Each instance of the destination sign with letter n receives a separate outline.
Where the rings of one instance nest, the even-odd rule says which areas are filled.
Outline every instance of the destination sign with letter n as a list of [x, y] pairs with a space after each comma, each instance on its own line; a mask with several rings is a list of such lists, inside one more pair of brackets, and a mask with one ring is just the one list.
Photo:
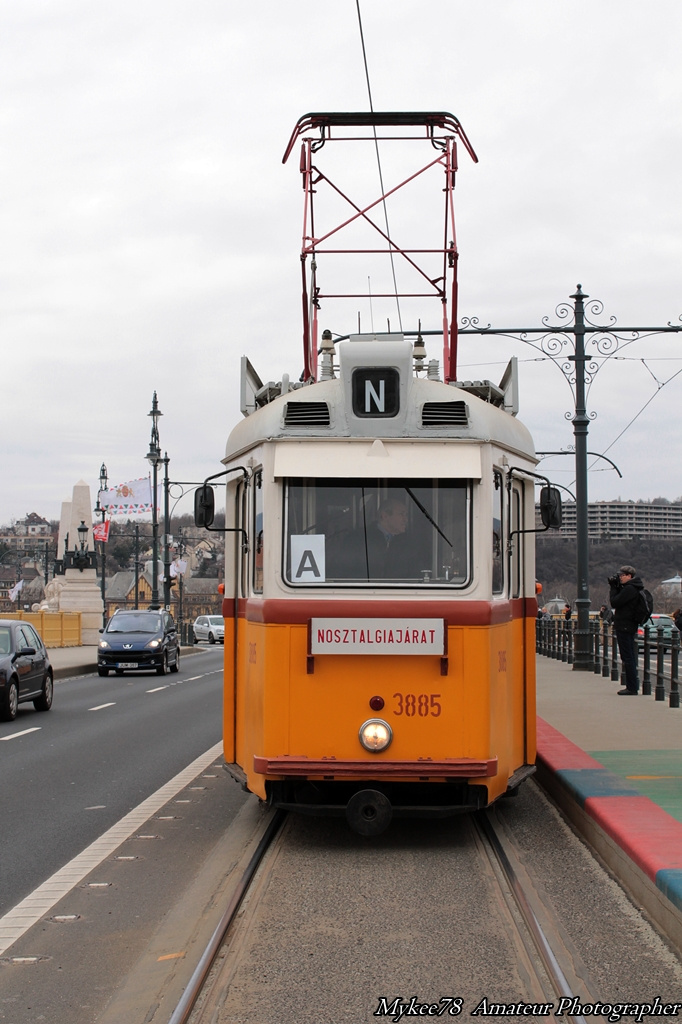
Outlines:
[[310, 637], [310, 655], [335, 654], [369, 654], [434, 655], [443, 656], [445, 652], [444, 619], [414, 618], [311, 618]]
[[397, 369], [386, 367], [356, 368], [352, 375], [352, 402], [353, 414], [360, 418], [394, 418], [400, 411], [400, 376]]

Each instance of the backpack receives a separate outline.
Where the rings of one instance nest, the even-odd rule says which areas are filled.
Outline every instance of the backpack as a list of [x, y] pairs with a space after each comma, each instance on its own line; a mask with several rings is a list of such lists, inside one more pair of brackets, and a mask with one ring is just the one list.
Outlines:
[[638, 592], [638, 597], [635, 612], [636, 621], [638, 626], [643, 626], [650, 618], [654, 608], [653, 597], [648, 589], [644, 588]]

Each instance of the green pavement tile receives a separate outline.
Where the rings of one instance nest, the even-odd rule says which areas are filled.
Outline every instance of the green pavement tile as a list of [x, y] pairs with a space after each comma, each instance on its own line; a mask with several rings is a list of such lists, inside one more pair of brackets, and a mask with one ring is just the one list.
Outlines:
[[625, 779], [639, 792], [657, 804], [678, 821], [682, 822], [682, 750], [640, 750], [614, 751], [590, 751], [591, 756], [612, 772]]

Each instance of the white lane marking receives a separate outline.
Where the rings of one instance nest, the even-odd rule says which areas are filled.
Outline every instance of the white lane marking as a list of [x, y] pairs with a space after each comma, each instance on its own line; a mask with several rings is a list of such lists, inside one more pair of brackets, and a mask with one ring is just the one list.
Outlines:
[[204, 677], [204, 675], [200, 675], [193, 677], [189, 677], [184, 680], [185, 682], [190, 681], [194, 681], [200, 679]]
[[110, 707], [115, 706], [116, 702], [111, 702], [96, 706], [89, 709], [91, 711], [96, 711]]
[[75, 886], [97, 867], [154, 814], [201, 773], [221, 754], [223, 742], [219, 742], [130, 812], [72, 860], [36, 889], [0, 919], [0, 956], [29, 929], [43, 917]]
[[40, 731], [42, 727], [34, 727], [6, 736], [0, 738], [3, 741], [9, 741], [36, 731]]
[[150, 689], [145, 692], [149, 693], [153, 693], [158, 692], [165, 689], [166, 688], [168, 688], [168, 684], [165, 684], [165, 685]]

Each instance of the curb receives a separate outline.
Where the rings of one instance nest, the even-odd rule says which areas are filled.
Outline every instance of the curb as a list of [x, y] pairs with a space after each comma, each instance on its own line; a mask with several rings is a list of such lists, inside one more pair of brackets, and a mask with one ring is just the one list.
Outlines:
[[639, 905], [643, 907], [658, 927], [678, 949], [682, 949], [682, 824], [620, 777], [609, 771], [538, 716], [537, 721], [537, 779]]
[[[81, 676], [95, 674], [97, 671], [97, 664], [95, 659], [92, 663], [84, 664], [75, 664], [58, 668], [53, 665], [53, 677], [55, 681], [73, 678]], [[202, 650], [189, 646], [180, 648], [180, 652], [183, 657], [190, 656], [202, 653]], [[50, 649], [48, 649], [48, 657], [50, 653]]]

